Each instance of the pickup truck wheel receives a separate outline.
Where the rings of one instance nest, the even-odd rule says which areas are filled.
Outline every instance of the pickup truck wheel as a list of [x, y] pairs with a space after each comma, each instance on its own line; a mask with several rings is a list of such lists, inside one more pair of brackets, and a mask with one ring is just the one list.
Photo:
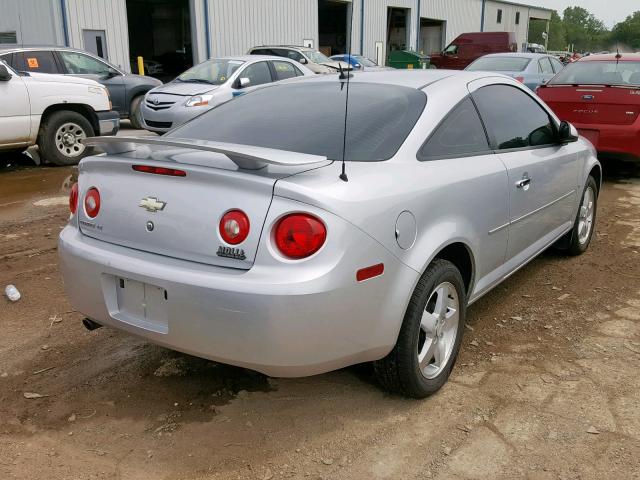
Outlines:
[[447, 380], [456, 360], [463, 334], [467, 303], [464, 282], [458, 269], [449, 261], [436, 259], [428, 268], [419, 281], [410, 300], [396, 344], [391, 352], [381, 360], [374, 362], [374, 370], [381, 386], [390, 392], [416, 398], [423, 398], [437, 392]]
[[129, 113], [129, 118], [132, 128], [139, 129], [143, 128], [142, 125], [140, 106], [144, 95], [138, 95], [131, 101]]
[[81, 141], [94, 135], [94, 130], [90, 122], [81, 114], [71, 111], [58, 111], [53, 113], [44, 120], [38, 138], [38, 144], [41, 154], [45, 161], [61, 166], [77, 164], [83, 157], [92, 153], [92, 149], [85, 146]]

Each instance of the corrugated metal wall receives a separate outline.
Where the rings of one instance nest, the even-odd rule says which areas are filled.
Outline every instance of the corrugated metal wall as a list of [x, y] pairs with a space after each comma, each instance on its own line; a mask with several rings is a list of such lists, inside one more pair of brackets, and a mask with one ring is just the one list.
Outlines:
[[66, 0], [66, 4], [68, 24], [69, 46], [76, 48], [84, 48], [83, 29], [104, 30], [106, 35], [107, 51], [108, 60], [128, 72], [130, 71], [128, 30], [127, 19], [126, 0]]
[[[518, 46], [520, 50], [523, 44], [527, 42], [528, 34], [528, 28], [529, 8], [525, 6], [520, 6], [492, 1], [488, 1], [486, 5], [485, 18], [485, 31], [500, 31], [515, 32]], [[501, 24], [497, 23], [498, 14], [498, 10], [502, 10], [502, 19]], [[519, 24], [516, 24], [516, 18], [518, 12], [520, 16]]]
[[318, 46], [318, 11], [317, 0], [209, 0], [209, 13], [211, 52], [211, 56], [218, 56], [244, 54], [253, 46], [268, 44], [287, 44], [302, 45], [304, 39], [314, 40], [314, 47]]
[[22, 45], [64, 45], [64, 38], [62, 28], [59, 0], [0, 0], [0, 32], [16, 32], [17, 44]]
[[421, 0], [420, 17], [435, 20], [445, 21], [445, 46], [462, 33], [480, 31], [482, 11], [482, 0]]
[[387, 13], [389, 7], [405, 8], [410, 10], [408, 26], [409, 48], [415, 49], [417, 17], [417, 0], [365, 0], [364, 13], [365, 13], [364, 30], [364, 55], [372, 59], [376, 60], [376, 42], [382, 42], [383, 50], [386, 53], [387, 43]]

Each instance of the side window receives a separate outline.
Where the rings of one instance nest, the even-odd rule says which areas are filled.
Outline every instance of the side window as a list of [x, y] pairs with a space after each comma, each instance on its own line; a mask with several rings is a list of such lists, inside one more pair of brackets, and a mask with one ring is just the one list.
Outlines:
[[68, 74], [84, 74], [105, 75], [109, 73], [109, 66], [106, 64], [89, 56], [73, 52], [60, 51], [59, 54], [66, 69]]
[[554, 58], [550, 58], [554, 71], [554, 73], [557, 73], [564, 68], [564, 65], [558, 60]]
[[284, 49], [272, 49], [271, 51], [271, 55], [282, 57], [288, 57], [288, 51]]
[[531, 147], [553, 144], [556, 140], [555, 129], [548, 114], [533, 98], [516, 87], [505, 85], [492, 85], [478, 89], [472, 94], [490, 137], [494, 140], [498, 149], [502, 150]]
[[266, 61], [262, 61], [248, 66], [240, 74], [240, 78], [248, 78], [250, 81], [250, 86], [254, 86], [272, 82], [272, 77], [268, 65]]
[[295, 77], [301, 74], [297, 68], [292, 64], [288, 62], [284, 61], [272, 61], [273, 65], [276, 72], [276, 80], [282, 80]]
[[0, 59], [8, 65], [15, 68], [13, 64], [13, 59], [14, 55], [12, 54], [6, 54], [4, 55], [0, 55]]
[[543, 74], [553, 74], [554, 72], [550, 61], [549, 58], [543, 58], [539, 61], [540, 67], [540, 69]]
[[255, 49], [251, 51], [250, 54], [255, 55], [278, 55], [269, 49]]
[[303, 57], [303, 55], [298, 52], [294, 50], [287, 50], [285, 55], [282, 55], [299, 62]]
[[56, 62], [55, 57], [52, 51], [27, 51], [23, 53], [24, 63], [24, 70], [31, 72], [46, 73], [60, 73], [60, 70]]
[[472, 100], [468, 97], [451, 111], [423, 145], [418, 153], [418, 159], [422, 161], [457, 155], [469, 155], [485, 153], [491, 150], [482, 124]]

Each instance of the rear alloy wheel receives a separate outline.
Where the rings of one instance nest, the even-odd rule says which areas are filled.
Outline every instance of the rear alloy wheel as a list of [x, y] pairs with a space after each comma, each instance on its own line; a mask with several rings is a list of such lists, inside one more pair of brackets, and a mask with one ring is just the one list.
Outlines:
[[37, 142], [42, 156], [46, 161], [56, 165], [73, 165], [78, 163], [83, 157], [92, 153], [92, 149], [85, 146], [81, 141], [94, 135], [94, 131], [89, 121], [81, 114], [71, 111], [57, 111], [47, 117], [41, 127]]
[[583, 191], [581, 203], [575, 220], [573, 229], [566, 235], [571, 235], [566, 250], [570, 255], [579, 255], [585, 252], [588, 248], [594, 234], [597, 211], [598, 191], [597, 185], [595, 179], [590, 175]]
[[142, 123], [141, 114], [141, 103], [144, 95], [138, 95], [131, 101], [129, 113], [129, 118], [132, 128], [137, 129], [143, 129]]
[[455, 362], [462, 338], [466, 313], [466, 294], [463, 280], [457, 268], [449, 261], [437, 259], [428, 268], [418, 283], [410, 301], [395, 347], [384, 359], [374, 362], [374, 367], [378, 380], [384, 388], [392, 392], [416, 398], [423, 398], [438, 391], [447, 380]]

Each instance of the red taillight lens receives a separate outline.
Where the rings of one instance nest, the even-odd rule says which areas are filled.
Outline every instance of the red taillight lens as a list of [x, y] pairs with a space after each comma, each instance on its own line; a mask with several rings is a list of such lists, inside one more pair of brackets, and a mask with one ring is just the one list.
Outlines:
[[133, 170], [144, 173], [148, 173], [169, 176], [186, 177], [186, 171], [171, 168], [151, 166], [145, 165], [132, 165]]
[[100, 210], [100, 196], [99, 191], [95, 188], [90, 188], [87, 192], [85, 196], [84, 202], [85, 212], [89, 218], [95, 218], [98, 214]]
[[317, 218], [309, 214], [300, 213], [286, 215], [276, 224], [274, 237], [277, 248], [284, 256], [294, 259], [301, 259], [310, 256], [318, 251], [322, 246], [326, 239], [326, 226]]
[[69, 197], [69, 208], [72, 215], [76, 213], [78, 204], [78, 184], [74, 183], [71, 188], [71, 189]]
[[245, 240], [249, 234], [250, 228], [250, 224], [249, 219], [243, 211], [239, 210], [231, 210], [224, 215], [220, 221], [219, 227], [219, 231], [222, 238], [226, 243], [233, 245], [239, 244]]

